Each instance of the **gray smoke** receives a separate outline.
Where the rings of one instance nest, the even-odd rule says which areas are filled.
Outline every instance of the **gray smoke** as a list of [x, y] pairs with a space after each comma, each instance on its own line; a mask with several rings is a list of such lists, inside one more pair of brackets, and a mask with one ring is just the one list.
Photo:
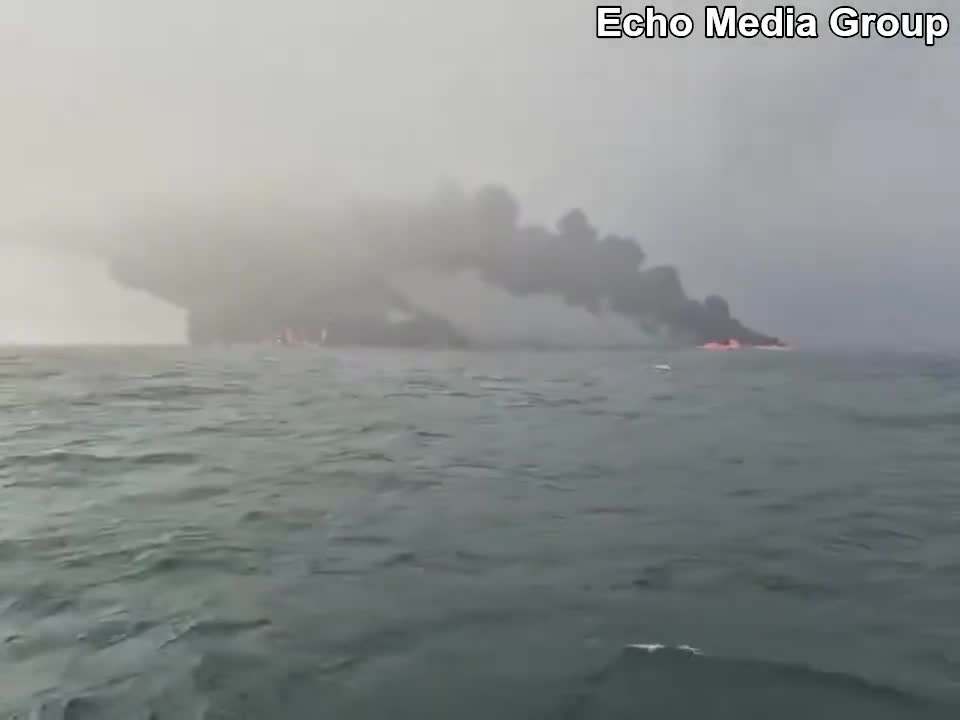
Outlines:
[[613, 234], [601, 235], [579, 208], [565, 213], [553, 228], [521, 224], [519, 202], [503, 187], [487, 186], [472, 195], [450, 185], [423, 204], [368, 205], [322, 221], [292, 214], [248, 216], [231, 227], [215, 220], [179, 219], [166, 225], [134, 228], [117, 242], [112, 264], [116, 279], [127, 286], [148, 291], [189, 311], [195, 340], [252, 340], [293, 324], [314, 337], [334, 322], [354, 324], [358, 314], [366, 318], [395, 305], [410, 305], [388, 278], [399, 270], [433, 269], [447, 273], [476, 272], [487, 282], [518, 297], [553, 295], [598, 317], [612, 313], [631, 318], [637, 326], [654, 332], [665, 327], [675, 338], [698, 343], [736, 339], [749, 344], [776, 344], [776, 339], [745, 328], [731, 316], [727, 302], [716, 295], [699, 302], [688, 297], [676, 270], [668, 266], [645, 268], [646, 255], [636, 239]]
[[[955, 276], [960, 213], [952, 192], [958, 157], [957, 31], [930, 49], [911, 41], [865, 40], [767, 41], [598, 41], [593, 34], [595, 5], [577, 0], [464, 3], [412, 0], [401, 11], [385, 0], [351, 4], [288, 0], [278, 6], [250, 0], [152, 3], [94, 0], [82, 4], [9, 0], [4, 7], [5, 42], [0, 101], [0, 228], [5, 236], [34, 241], [47, 225], [70, 237], [80, 225], [94, 237], [115, 227], [118, 217], [140, 216], [130, 227], [151, 228], [165, 207], [202, 206], [214, 226], [229, 227], [253, 198], [280, 198], [299, 207], [338, 206], [357, 192], [373, 192], [414, 203], [437, 177], [454, 174], [469, 188], [495, 177], [518, 192], [526, 212], [519, 225], [548, 225], [569, 207], [584, 206], [597, 227], [629, 230], [656, 261], [680, 266], [690, 296], [721, 291], [742, 316], [792, 338], [936, 340], [948, 337], [957, 296]], [[0, 311], [2, 328], [14, 326], [26, 306], [39, 313], [46, 276], [37, 275], [30, 301], [14, 296]], [[109, 306], [78, 290], [72, 310], [87, 317], [108, 317]], [[659, 7], [702, 15], [703, 3], [677, 1]], [[803, 5], [824, 18], [832, 4], [817, 0]], [[884, 9], [915, 11], [915, 3], [890, 2]], [[0, 267], [0, 283], [9, 286], [9, 268]], [[768, 10], [773, 3], [740, 3]]]

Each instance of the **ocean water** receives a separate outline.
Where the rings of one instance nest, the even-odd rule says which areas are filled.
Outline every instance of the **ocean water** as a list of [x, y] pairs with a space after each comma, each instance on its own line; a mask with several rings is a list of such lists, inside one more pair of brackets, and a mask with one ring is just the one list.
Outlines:
[[960, 358], [796, 353], [606, 352], [529, 353], [152, 349], [0, 350], [0, 718], [137, 720], [375, 718], [749, 719], [960, 718]]

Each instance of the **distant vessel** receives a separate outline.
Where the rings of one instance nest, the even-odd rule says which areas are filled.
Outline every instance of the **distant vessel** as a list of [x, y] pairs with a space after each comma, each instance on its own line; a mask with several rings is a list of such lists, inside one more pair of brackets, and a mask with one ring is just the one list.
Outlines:
[[747, 348], [751, 349], [772, 350], [786, 351], [792, 349], [784, 344], [768, 344], [746, 345], [741, 344], [738, 340], [732, 338], [725, 342], [709, 342], [699, 346], [702, 350], [719, 351], [739, 350]]
[[261, 342], [281, 347], [292, 348], [318, 348], [322, 345], [326, 344], [328, 337], [328, 332], [326, 328], [322, 330], [318, 339], [312, 339], [305, 335], [302, 335], [290, 327], [285, 327], [283, 330], [271, 339], [263, 340]]
[[654, 369], [661, 372], [669, 372], [673, 369], [670, 365], [666, 364], [659, 364], [655, 365]]
[[743, 347], [738, 340], [732, 338], [725, 343], [721, 342], [709, 342], [702, 345], [700, 347], [705, 350], [719, 351], [726, 350], [739, 350]]
[[286, 327], [275, 340], [275, 344], [287, 347], [303, 347], [305, 343], [291, 328]]

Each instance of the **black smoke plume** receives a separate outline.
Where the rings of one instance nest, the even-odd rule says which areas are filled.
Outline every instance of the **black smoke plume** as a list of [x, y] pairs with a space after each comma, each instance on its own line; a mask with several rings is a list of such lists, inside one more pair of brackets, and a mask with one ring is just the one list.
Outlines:
[[[288, 327], [310, 340], [329, 330], [332, 338], [346, 342], [399, 344], [466, 343], [469, 339], [443, 319], [414, 307], [390, 285], [390, 274], [405, 269], [479, 273], [487, 282], [517, 296], [550, 294], [594, 314], [613, 313], [632, 319], [642, 330], [665, 330], [677, 341], [697, 344], [735, 340], [746, 345], [775, 345], [779, 339], [748, 329], [732, 316], [727, 302], [717, 295], [698, 301], [687, 296], [676, 269], [670, 266], [646, 267], [646, 254], [634, 238], [600, 234], [581, 209], [572, 210], [561, 217], [554, 228], [521, 224], [519, 203], [505, 188], [490, 185], [472, 194], [448, 186], [424, 203], [404, 206], [385, 203], [350, 210], [338, 218], [321, 220], [289, 213], [222, 220], [180, 217], [168, 223], [134, 227], [112, 256], [112, 270], [119, 282], [151, 293], [188, 310], [192, 342], [238, 342], [263, 340]], [[385, 319], [389, 307], [406, 314], [402, 323]]]

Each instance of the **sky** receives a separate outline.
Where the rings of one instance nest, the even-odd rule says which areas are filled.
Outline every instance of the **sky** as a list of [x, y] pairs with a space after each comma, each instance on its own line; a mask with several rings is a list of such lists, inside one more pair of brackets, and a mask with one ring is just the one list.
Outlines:
[[[113, 286], [95, 262], [49, 251], [48, 243], [83, 242], [101, 229], [187, 204], [226, 214], [255, 200], [333, 206], [361, 193], [416, 198], [443, 180], [504, 183], [519, 197], [530, 220], [550, 222], [569, 207], [582, 207], [603, 230], [638, 236], [653, 262], [675, 262], [693, 295], [720, 292], [748, 324], [797, 341], [960, 347], [953, 311], [960, 301], [960, 206], [954, 199], [960, 156], [960, 9], [953, 33], [931, 49], [914, 40], [840, 40], [827, 36], [825, 17], [833, 4], [816, 0], [799, 6], [821, 15], [819, 40], [729, 40], [683, 39], [608, 41], [595, 38], [595, 5], [577, 0], [464, 1], [194, 0], [136, 3], [125, 0], [0, 0], [0, 342], [159, 340], [176, 335], [177, 311]], [[703, 4], [678, 0], [658, 7], [688, 12], [701, 22]], [[861, 4], [860, 10], [916, 10], [914, 3]], [[751, 2], [739, 6], [769, 9], [774, 3]]]

